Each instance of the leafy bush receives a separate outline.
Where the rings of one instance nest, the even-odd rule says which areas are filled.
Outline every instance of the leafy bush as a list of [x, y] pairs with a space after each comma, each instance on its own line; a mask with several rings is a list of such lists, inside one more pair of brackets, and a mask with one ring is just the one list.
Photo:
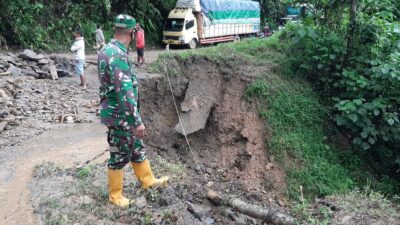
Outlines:
[[396, 1], [386, 0], [384, 5], [375, 1], [362, 1], [359, 13], [354, 49], [350, 49], [347, 45], [348, 36], [346, 23], [338, 31], [325, 26], [310, 24], [292, 24], [288, 26], [283, 35], [284, 39], [289, 45], [287, 51], [291, 56], [288, 64], [294, 75], [306, 77], [311, 80], [324, 98], [327, 104], [331, 106], [333, 110], [332, 118], [338, 126], [342, 127], [344, 132], [351, 139], [353, 144], [364, 156], [370, 160], [371, 165], [384, 174], [400, 178], [396, 171], [400, 168], [400, 121], [399, 117], [400, 101], [400, 24], [397, 19], [400, 9], [395, 7]]
[[152, 0], [129, 1], [109, 0], [70, 0], [61, 2], [54, 0], [41, 0], [37, 1], [23, 0], [19, 1], [3, 0], [0, 9], [0, 33], [4, 34], [4, 38], [9, 45], [15, 45], [27, 48], [47, 50], [51, 51], [58, 50], [65, 50], [69, 48], [73, 41], [73, 32], [77, 27], [81, 27], [84, 32], [88, 51], [94, 45], [95, 41], [94, 33], [96, 29], [96, 24], [101, 24], [107, 40], [112, 39], [112, 22], [114, 17], [121, 13], [126, 13], [133, 16], [140, 21], [146, 32], [146, 39], [150, 42], [158, 42], [161, 36], [163, 20], [169, 10], [174, 6], [175, 0], [164, 1]]

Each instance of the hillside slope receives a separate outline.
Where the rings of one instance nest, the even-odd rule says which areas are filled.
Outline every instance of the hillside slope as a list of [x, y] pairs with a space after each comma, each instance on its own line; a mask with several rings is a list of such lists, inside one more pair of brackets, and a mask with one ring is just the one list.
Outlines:
[[[31, 200], [37, 216], [47, 224], [130, 224], [134, 223], [147, 224], [262, 224], [262, 221], [246, 216], [226, 207], [216, 207], [205, 198], [206, 189], [210, 188], [224, 195], [235, 197], [255, 205], [268, 206], [290, 210], [300, 224], [342, 224], [341, 217], [347, 216], [347, 224], [362, 224], [358, 218], [369, 214], [360, 211], [363, 205], [373, 204], [383, 212], [392, 203], [379, 194], [369, 194], [353, 192], [352, 196], [365, 196], [367, 202], [353, 203], [360, 206], [355, 213], [346, 204], [347, 193], [358, 187], [362, 188], [373, 177], [344, 145], [339, 145], [337, 140], [345, 140], [330, 124], [326, 108], [307, 82], [291, 77], [283, 64], [285, 56], [281, 50], [278, 35], [268, 39], [245, 40], [239, 43], [223, 44], [213, 47], [161, 54], [158, 60], [152, 64], [150, 69], [164, 74], [141, 78], [144, 118], [150, 131], [146, 141], [156, 174], [166, 174], [172, 176], [172, 183], [165, 189], [156, 189], [149, 191], [140, 191], [130, 168], [126, 168], [125, 191], [127, 196], [137, 200], [136, 205], [128, 210], [119, 210], [107, 202], [106, 163], [95, 163], [80, 167], [64, 168], [54, 164], [44, 164], [36, 168], [31, 186], [32, 194]], [[193, 119], [204, 124], [204, 128], [194, 132], [188, 136], [193, 152], [188, 148], [184, 138], [174, 130], [178, 121], [164, 72], [165, 65], [170, 76], [175, 96], [183, 116], [192, 113], [202, 116]], [[393, 211], [381, 214], [375, 221], [396, 224], [400, 221], [396, 214], [399, 210], [393, 205]], [[325, 200], [338, 208], [347, 207], [340, 212], [329, 206], [309, 205], [317, 197], [336, 195]]]

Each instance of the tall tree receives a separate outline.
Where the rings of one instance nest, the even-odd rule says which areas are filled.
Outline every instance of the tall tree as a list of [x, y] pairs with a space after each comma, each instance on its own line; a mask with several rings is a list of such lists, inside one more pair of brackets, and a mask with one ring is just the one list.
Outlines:
[[351, 0], [350, 4], [350, 17], [348, 34], [347, 41], [347, 58], [349, 58], [351, 57], [353, 53], [356, 33], [357, 23], [357, 0]]

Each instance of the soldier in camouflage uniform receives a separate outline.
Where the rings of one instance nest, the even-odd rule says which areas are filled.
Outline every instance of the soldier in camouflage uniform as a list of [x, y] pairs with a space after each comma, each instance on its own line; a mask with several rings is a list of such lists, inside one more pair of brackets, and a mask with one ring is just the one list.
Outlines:
[[122, 208], [128, 208], [132, 201], [122, 196], [123, 180], [123, 167], [130, 162], [136, 176], [141, 183], [141, 188], [146, 189], [158, 185], [164, 184], [168, 181], [168, 177], [163, 177], [157, 180], [152, 173], [143, 143], [141, 139], [145, 134], [145, 127], [140, 116], [139, 105], [139, 96], [138, 81], [133, 69], [132, 63], [128, 56], [128, 48], [133, 40], [134, 34], [133, 28], [135, 27], [136, 22], [133, 17], [126, 15], [120, 15], [116, 17], [114, 30], [115, 32], [114, 39], [99, 52], [98, 59], [98, 69], [100, 84], [101, 112], [100, 110], [101, 123], [108, 127], [108, 142], [110, 146], [110, 157], [108, 163], [109, 200], [114, 204]]

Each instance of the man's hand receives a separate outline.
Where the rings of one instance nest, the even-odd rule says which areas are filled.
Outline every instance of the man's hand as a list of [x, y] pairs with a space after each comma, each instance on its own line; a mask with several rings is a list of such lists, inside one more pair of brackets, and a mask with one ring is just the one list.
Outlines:
[[143, 124], [139, 126], [134, 130], [136, 131], [134, 131], [136, 136], [139, 138], [143, 138], [146, 134], [146, 129], [144, 125]]

